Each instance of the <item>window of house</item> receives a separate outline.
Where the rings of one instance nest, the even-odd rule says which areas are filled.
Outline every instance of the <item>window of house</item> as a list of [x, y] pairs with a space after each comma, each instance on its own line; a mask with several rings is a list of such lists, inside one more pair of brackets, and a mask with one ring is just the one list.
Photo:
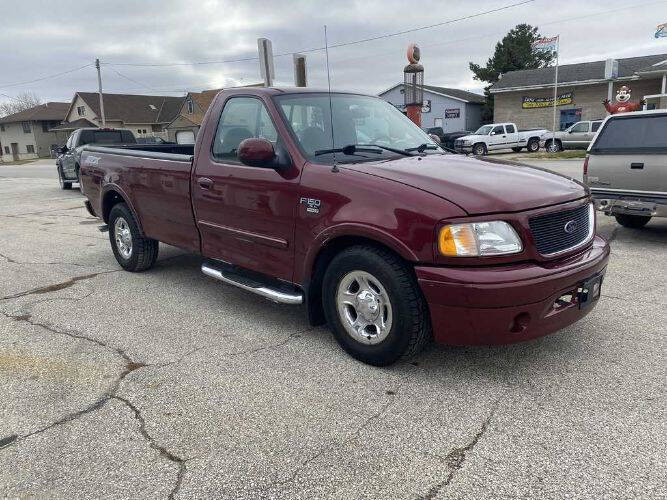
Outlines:
[[26, 147], [27, 153], [34, 154], [35, 150], [33, 145], [27, 145]]
[[255, 137], [265, 138], [274, 144], [277, 142], [278, 134], [263, 104], [259, 99], [239, 97], [230, 99], [225, 105], [217, 129], [213, 147], [213, 154], [216, 158], [230, 162], [238, 163], [236, 155], [239, 144], [245, 139]]
[[188, 99], [186, 102], [187, 108], [187, 113], [189, 114], [193, 114], [194, 112], [194, 108], [192, 99]]
[[49, 129], [50, 123], [45, 121], [41, 122], [42, 127], [42, 131], [46, 133], [47, 131], [48, 133]]
[[5, 128], [4, 124], [2, 125], [0, 125], [0, 131], [5, 132]]
[[31, 131], [31, 129], [30, 122], [22, 122], [22, 126], [24, 134], [25, 133], [30, 133]]
[[162, 132], [163, 130], [163, 128], [161, 124], [153, 124], [151, 127], [152, 132]]
[[77, 112], [78, 116], [85, 116], [85, 106], [78, 106], [77, 108]]
[[5, 146], [4, 148], [5, 154], [10, 154], [10, 150], [8, 146]]

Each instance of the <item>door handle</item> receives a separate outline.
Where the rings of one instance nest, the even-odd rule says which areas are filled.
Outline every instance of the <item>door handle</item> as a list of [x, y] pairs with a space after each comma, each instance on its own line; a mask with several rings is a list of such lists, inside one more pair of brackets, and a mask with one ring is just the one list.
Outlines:
[[644, 163], [631, 163], [630, 168], [633, 169], [643, 169], [644, 167]]
[[211, 179], [203, 177], [199, 177], [201, 178], [198, 178], [198, 183], [202, 189], [209, 189], [213, 186], [214, 182]]

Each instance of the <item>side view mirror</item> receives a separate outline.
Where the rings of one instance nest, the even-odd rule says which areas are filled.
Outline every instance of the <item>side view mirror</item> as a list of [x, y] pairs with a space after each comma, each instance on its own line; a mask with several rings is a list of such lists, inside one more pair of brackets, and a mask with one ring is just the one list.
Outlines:
[[65, 145], [60, 147], [57, 150], [59, 154], [63, 154], [67, 152], [68, 150], [67, 146]]
[[568, 133], [571, 134], [574, 132], [571, 130], [569, 130]]
[[237, 157], [243, 164], [255, 167], [274, 168], [274, 160], [276, 156], [272, 143], [264, 138], [249, 138], [242, 141], [239, 145], [237, 152]]

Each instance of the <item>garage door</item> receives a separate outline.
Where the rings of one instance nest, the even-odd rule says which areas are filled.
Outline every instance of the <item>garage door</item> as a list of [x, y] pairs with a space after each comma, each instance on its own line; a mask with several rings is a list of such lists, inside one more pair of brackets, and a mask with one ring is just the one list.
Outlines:
[[176, 142], [179, 144], [195, 144], [195, 136], [193, 131], [189, 130], [182, 131], [176, 131]]

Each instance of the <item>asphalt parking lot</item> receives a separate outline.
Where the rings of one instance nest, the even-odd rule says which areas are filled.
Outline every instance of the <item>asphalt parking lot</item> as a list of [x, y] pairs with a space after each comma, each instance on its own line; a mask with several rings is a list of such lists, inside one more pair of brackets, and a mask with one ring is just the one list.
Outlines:
[[[667, 377], [667, 220], [652, 220], [644, 230], [625, 229], [603, 215], [597, 230], [612, 241], [612, 254], [600, 303], [587, 317], [570, 328], [538, 340], [509, 346], [462, 348], [430, 346], [417, 361], [380, 369], [364, 365], [343, 354], [325, 328], [310, 328], [301, 308], [278, 305], [200, 275], [199, 258], [162, 245], [157, 267], [138, 275], [121, 271], [110, 250], [107, 234], [98, 232], [99, 221], [86, 214], [79, 190], [60, 191], [51, 160], [0, 169], [0, 496], [66, 498], [459, 498], [664, 498], [667, 487], [667, 402], [665, 384]], [[538, 163], [576, 177], [581, 171], [581, 161]]]

